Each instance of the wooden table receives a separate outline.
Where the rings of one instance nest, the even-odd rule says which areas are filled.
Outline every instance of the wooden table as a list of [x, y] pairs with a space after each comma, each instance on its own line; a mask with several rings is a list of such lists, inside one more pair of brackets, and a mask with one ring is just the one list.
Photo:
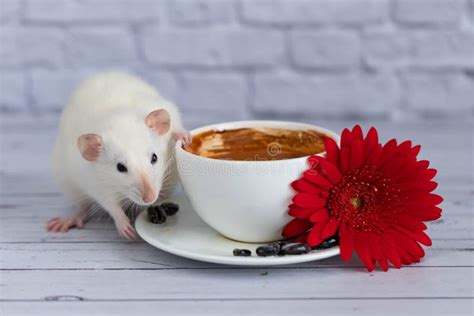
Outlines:
[[[384, 272], [378, 270], [368, 273], [357, 259], [345, 265], [338, 257], [310, 263], [281, 267], [240, 268], [192, 261], [163, 252], [141, 241], [127, 242], [119, 239], [112, 222], [107, 216], [96, 218], [87, 224], [85, 229], [71, 231], [65, 234], [54, 234], [45, 232], [45, 222], [52, 216], [64, 214], [67, 203], [54, 187], [49, 174], [47, 161], [54, 133], [55, 121], [3, 121], [1, 150], [0, 241], [1, 257], [0, 287], [1, 315], [29, 314], [34, 315], [68, 315], [72, 314], [101, 315], [195, 315], [204, 314], [227, 315], [293, 315], [360, 314], [401, 315], [405, 313], [418, 314], [473, 315], [473, 127], [468, 123], [376, 123], [384, 139], [390, 136], [422, 143], [422, 157], [431, 160], [434, 167], [438, 169], [439, 193], [444, 196], [444, 216], [439, 220], [429, 224], [428, 232], [433, 239], [433, 246], [426, 250], [426, 257], [418, 264]], [[336, 130], [352, 124], [345, 122], [330, 122], [323, 125]]]

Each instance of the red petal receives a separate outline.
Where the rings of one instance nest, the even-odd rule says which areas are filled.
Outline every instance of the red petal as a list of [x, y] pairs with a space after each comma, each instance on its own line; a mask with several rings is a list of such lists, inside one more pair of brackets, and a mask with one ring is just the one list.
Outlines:
[[379, 264], [383, 271], [388, 271], [389, 268], [388, 263], [386, 259], [381, 259], [380, 261], [379, 259]]
[[380, 246], [381, 240], [375, 234], [371, 233], [369, 234], [367, 234], [367, 239], [369, 243], [371, 251], [373, 255], [373, 259], [374, 258], [377, 260], [379, 260], [383, 258], [383, 254]]
[[424, 182], [416, 181], [412, 181], [410, 182], [399, 183], [395, 185], [394, 184], [394, 188], [397, 188], [404, 192], [408, 193], [410, 196], [414, 194], [417, 195], [429, 193], [436, 189], [438, 185], [436, 182], [432, 181], [422, 181]]
[[364, 153], [366, 157], [378, 143], [378, 137], [376, 129], [373, 127], [371, 127], [368, 132], [365, 139], [364, 140]]
[[429, 162], [428, 160], [419, 160], [421, 161], [417, 161], [417, 167], [419, 167], [421, 169], [426, 169], [428, 168], [430, 163]]
[[340, 169], [342, 174], [344, 174], [349, 170], [350, 156], [350, 147], [342, 147], [340, 153]]
[[302, 193], [298, 193], [293, 197], [292, 202], [298, 206], [305, 208], [311, 208], [313, 209], [322, 207], [326, 204], [326, 200], [317, 196], [312, 194]]
[[395, 139], [391, 139], [390, 141], [385, 144], [382, 148], [382, 150], [378, 165], [380, 165], [382, 164], [388, 159], [396, 152], [397, 144], [396, 140]]
[[342, 133], [341, 138], [341, 149], [348, 146], [352, 143], [352, 133], [348, 130], [350, 129], [345, 128]]
[[432, 244], [431, 240], [427, 234], [422, 231], [418, 231], [416, 232], [412, 231], [400, 226], [398, 226], [393, 228], [397, 230], [406, 236], [411, 238], [427, 246], [431, 246]]
[[369, 154], [368, 154], [366, 162], [369, 165], [377, 165], [380, 159], [380, 158], [382, 151], [382, 147], [380, 144], [376, 144], [378, 145], [375, 145]]
[[307, 240], [308, 245], [311, 247], [313, 247], [319, 245], [323, 240], [323, 238], [321, 238], [321, 229], [324, 228], [324, 224], [320, 225], [318, 223], [318, 227], [313, 227], [313, 229], [309, 232]]
[[323, 190], [304, 178], [299, 178], [301, 179], [296, 180], [291, 183], [291, 185], [295, 191], [299, 192], [310, 193], [316, 195], [320, 194], [324, 191]]
[[417, 169], [416, 167], [411, 165], [408, 165], [403, 168], [402, 168], [396, 173], [391, 176], [392, 180], [398, 182], [406, 182], [410, 181], [411, 182], [415, 177], [413, 176], [417, 173]]
[[329, 215], [326, 209], [322, 209], [322, 210], [314, 212], [309, 219], [310, 222], [317, 223], [325, 222], [328, 220], [329, 216]]
[[[437, 205], [443, 202], [443, 198], [440, 196], [436, 194], [431, 193], [423, 196], [421, 196], [419, 197], [419, 201], [416, 201], [412, 204], [419, 205]], [[408, 203], [406, 204], [410, 204], [412, 203]]]
[[297, 236], [307, 231], [312, 225], [312, 223], [306, 220], [298, 219], [294, 219], [288, 223], [284, 228], [282, 232], [282, 236], [288, 238]]
[[402, 156], [403, 157], [398, 157], [392, 160], [391, 161], [380, 168], [381, 172], [388, 178], [391, 178], [392, 176], [400, 171], [400, 169], [406, 168], [407, 162], [407, 158]]
[[419, 259], [425, 256], [425, 252], [421, 246], [416, 242], [412, 240], [407, 241], [405, 242], [405, 246], [406, 246], [409, 253], [414, 257], [414, 261], [419, 262]]
[[421, 145], [418, 145], [414, 146], [411, 150], [411, 154], [416, 157], [419, 153], [421, 149]]
[[400, 268], [402, 264], [400, 257], [397, 251], [395, 243], [391, 237], [388, 233], [385, 233], [382, 237], [382, 242], [384, 246], [384, 251], [387, 257], [387, 258], [392, 264], [395, 268]]
[[355, 140], [360, 139], [358, 140], [363, 140], [363, 132], [361, 127], [359, 126], [361, 125], [355, 125], [352, 130], [352, 139]]
[[339, 165], [339, 149], [337, 144], [333, 139], [329, 137], [325, 137], [324, 140], [324, 144], [326, 152], [326, 156], [327, 160], [335, 164], [335, 165]]
[[304, 178], [318, 186], [320, 188], [324, 190], [330, 190], [334, 185], [330, 182], [324, 177], [314, 172], [314, 170], [308, 170], [303, 173]]
[[370, 272], [375, 268], [375, 264], [373, 259], [371, 258], [370, 253], [367, 247], [368, 247], [368, 242], [366, 238], [365, 238], [363, 234], [359, 233], [358, 235], [357, 233], [357, 238], [355, 241], [355, 249], [359, 257], [364, 263], [368, 271]]
[[398, 224], [412, 231], [415, 231], [426, 230], [427, 226], [420, 221], [420, 220], [408, 215], [400, 215], [398, 218]]
[[319, 174], [326, 177], [326, 178], [334, 184], [336, 184], [340, 181], [341, 177], [341, 174], [336, 166], [324, 158], [316, 155], [315, 160], [318, 161]]
[[443, 200], [441, 196], [435, 194], [429, 193], [431, 194], [420, 195], [417, 200], [411, 200], [403, 201], [403, 204], [406, 208], [413, 209], [419, 208], [422, 209], [440, 204]]
[[427, 221], [432, 221], [437, 219], [441, 217], [441, 213], [442, 211], [439, 207], [433, 206], [425, 208], [418, 208], [409, 210], [408, 214], [411, 216], [419, 218], [420, 220]]
[[354, 248], [354, 242], [352, 234], [347, 228], [346, 224], [341, 224], [339, 236], [340, 236], [340, 253], [342, 260], [346, 261], [346, 262], [350, 260], [351, 259]]
[[338, 221], [333, 217], [331, 217], [326, 225], [322, 231], [321, 235], [322, 239], [326, 239], [334, 235], [336, 232], [339, 226], [339, 221]]
[[440, 196], [436, 194], [429, 194], [427, 202], [430, 204], [438, 205], [439, 204], [443, 202], [443, 198]]
[[422, 247], [415, 241], [403, 235], [399, 235], [399, 249], [401, 252], [402, 246], [405, 253], [404, 260], [408, 262], [405, 264], [407, 264], [419, 262], [422, 257], [424, 257], [425, 253]]
[[362, 141], [358, 139], [353, 141], [351, 148], [350, 161], [349, 166], [350, 164], [350, 170], [356, 169], [360, 167], [364, 161]]
[[305, 208], [299, 207], [295, 205], [291, 205], [289, 209], [288, 214], [289, 215], [296, 218], [303, 219], [309, 218], [315, 211], [312, 209]]
[[398, 145], [398, 150], [401, 151], [408, 151], [410, 150], [412, 146], [412, 142], [409, 140], [407, 140], [403, 142]]
[[382, 238], [378, 235], [374, 234], [370, 234], [369, 233], [368, 238], [370, 244], [370, 248], [372, 255], [372, 256], [379, 264], [383, 271], [387, 271], [388, 269], [388, 264], [386, 259], [384, 250], [382, 246]]
[[424, 175], [426, 180], [430, 180], [434, 178], [437, 173], [437, 170], [435, 169], [428, 169], [425, 171], [425, 175]]

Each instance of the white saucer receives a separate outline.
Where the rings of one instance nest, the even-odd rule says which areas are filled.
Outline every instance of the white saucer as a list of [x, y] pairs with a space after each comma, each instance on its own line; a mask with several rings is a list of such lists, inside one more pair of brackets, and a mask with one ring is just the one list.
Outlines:
[[[339, 247], [321, 250], [314, 250], [307, 254], [269, 257], [258, 257], [255, 252], [256, 248], [263, 244], [256, 244], [239, 242], [226, 238], [215, 231], [202, 221], [194, 211], [186, 197], [181, 194], [170, 199], [170, 201], [180, 204], [180, 210], [176, 215], [168, 217], [166, 223], [162, 225], [154, 224], [149, 221], [146, 211], [141, 212], [135, 223], [135, 227], [139, 235], [148, 243], [164, 251], [180, 256], [200, 261], [230, 265], [247, 266], [262, 266], [281, 265], [299, 263], [317, 260], [339, 255]], [[252, 251], [252, 257], [243, 257], [233, 256], [233, 248], [244, 248]]]

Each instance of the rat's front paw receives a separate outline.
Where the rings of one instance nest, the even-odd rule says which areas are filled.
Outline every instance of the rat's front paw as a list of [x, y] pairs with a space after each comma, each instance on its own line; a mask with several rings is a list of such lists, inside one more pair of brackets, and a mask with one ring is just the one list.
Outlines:
[[124, 216], [124, 217], [114, 221], [118, 232], [121, 237], [126, 239], [129, 240], [133, 240], [137, 239], [136, 231], [126, 216]]
[[79, 228], [83, 228], [84, 226], [84, 222], [81, 216], [76, 216], [72, 217], [61, 217], [63, 218], [58, 217], [50, 219], [47, 224], [47, 230], [50, 232], [66, 232], [71, 228], [75, 227]]
[[181, 141], [183, 147], [190, 145], [192, 142], [192, 137], [189, 131], [183, 129], [179, 131], [174, 133], [173, 134], [174, 139], [177, 140]]

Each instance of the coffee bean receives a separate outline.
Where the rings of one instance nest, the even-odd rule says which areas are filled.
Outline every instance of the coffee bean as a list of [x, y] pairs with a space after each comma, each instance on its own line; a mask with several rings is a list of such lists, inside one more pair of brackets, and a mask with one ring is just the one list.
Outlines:
[[267, 245], [261, 246], [256, 249], [256, 252], [258, 256], [266, 257], [269, 256], [275, 256], [279, 254], [281, 248], [281, 244], [277, 242], [273, 243], [271, 243]]
[[237, 248], [233, 250], [233, 255], [236, 256], [241, 256], [246, 257], [251, 256], [251, 251], [247, 249], [237, 249]]
[[166, 217], [165, 210], [160, 206], [152, 206], [147, 209], [148, 216], [151, 223], [152, 222], [154, 224], [162, 224], [166, 222]]
[[325, 240], [320, 244], [319, 245], [312, 248], [313, 249], [326, 249], [334, 247], [338, 245], [339, 245], [339, 236], [335, 235], [335, 236], [330, 237]]
[[161, 206], [164, 210], [166, 215], [168, 216], [172, 216], [176, 214], [177, 213], [179, 209], [179, 205], [175, 203], [167, 202], [166, 203], [162, 203]]
[[309, 253], [311, 250], [311, 246], [310, 248], [307, 244], [301, 243], [285, 243], [287, 244], [282, 244], [281, 249], [279, 253], [279, 255], [299, 255]]

